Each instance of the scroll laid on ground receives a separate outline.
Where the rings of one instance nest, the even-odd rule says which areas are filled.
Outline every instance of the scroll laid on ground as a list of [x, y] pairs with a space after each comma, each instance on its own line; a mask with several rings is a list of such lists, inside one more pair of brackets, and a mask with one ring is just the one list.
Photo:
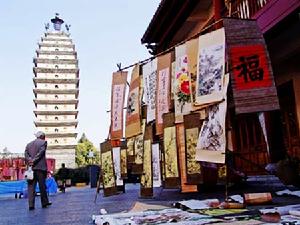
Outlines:
[[224, 18], [223, 22], [226, 35], [226, 44], [228, 48], [230, 65], [232, 90], [233, 90], [233, 97], [236, 114], [267, 111], [279, 109], [279, 104], [271, 64], [263, 35], [255, 20], [242, 20], [230, 18]]
[[158, 62], [157, 75], [157, 84], [156, 105], [156, 134], [160, 136], [163, 132], [163, 122], [162, 115], [165, 113], [169, 112], [170, 100], [171, 68], [171, 52], [166, 54], [158, 57], [157, 64]]
[[223, 78], [223, 90], [222, 88], [223, 101], [219, 103], [212, 105], [207, 108], [207, 112], [208, 116], [206, 120], [204, 121], [200, 131], [200, 133], [197, 144], [196, 156], [196, 160], [198, 161], [216, 163], [221, 163], [221, 164], [225, 163], [226, 138], [226, 122], [225, 124], [227, 109], [227, 91], [229, 83], [229, 74], [225, 74]]
[[143, 197], [152, 197], [153, 195], [153, 188], [152, 159], [152, 139], [153, 131], [152, 124], [150, 124], [146, 126], [144, 139], [144, 143], [143, 162], [143, 173], [141, 177], [141, 183], [140, 196]]
[[137, 65], [135, 65], [132, 71], [131, 78], [130, 86], [128, 96], [127, 102], [126, 117], [126, 123], [125, 134], [126, 138], [132, 137], [141, 133], [141, 128], [140, 107], [140, 76], [139, 78], [140, 73], [139, 69], [140, 67], [138, 63]]
[[197, 71], [198, 54], [199, 42], [199, 41], [198, 37], [187, 42], [186, 45], [187, 56], [188, 64], [188, 70], [190, 78], [189, 80], [190, 82], [190, 86], [189, 84], [191, 94], [192, 110], [195, 110], [196, 92]]
[[225, 33], [223, 28], [218, 30], [208, 33], [199, 37], [198, 65], [197, 69], [198, 71], [196, 87], [196, 105], [202, 105], [209, 104], [221, 101], [223, 98], [223, 91], [222, 93], [223, 85], [223, 80], [225, 69]]
[[121, 178], [121, 148], [119, 147], [114, 147], [113, 149], [112, 147], [113, 158], [113, 162], [114, 168], [116, 179], [116, 185], [118, 186], [122, 186], [123, 184], [123, 180]]
[[186, 152], [186, 163], [187, 183], [190, 184], [198, 184], [202, 183], [203, 179], [200, 163], [196, 160], [196, 149], [199, 135], [199, 131], [202, 123], [200, 119], [200, 114], [198, 112], [187, 115], [184, 116], [185, 140], [186, 146], [185, 144]]
[[128, 138], [127, 141], [127, 160], [128, 164], [130, 164], [134, 163], [135, 159], [134, 147], [135, 139], [133, 136], [132, 138]]
[[122, 141], [121, 144], [120, 158], [121, 168], [121, 177], [122, 179], [126, 179], [127, 177], [127, 143], [126, 141]]
[[156, 143], [152, 144], [152, 158], [153, 176], [153, 187], [160, 187], [162, 184], [161, 175], [160, 152], [159, 143]]
[[179, 168], [178, 165], [178, 154], [177, 149], [176, 134], [175, 117], [174, 113], [167, 113], [163, 115], [164, 135], [163, 134], [164, 151], [165, 177], [164, 188], [179, 188], [180, 186]]
[[177, 124], [176, 127], [176, 131], [178, 150], [179, 163], [180, 171], [181, 187], [181, 191], [182, 193], [197, 192], [197, 185], [191, 185], [187, 184], [187, 179], [186, 160], [185, 140], [185, 132], [184, 125], [182, 124]]
[[183, 44], [175, 48], [175, 54], [176, 58], [175, 65], [174, 90], [173, 88], [174, 94], [175, 116], [175, 123], [179, 123], [183, 122], [183, 115], [190, 113], [192, 105], [191, 102], [191, 98], [190, 79], [188, 71], [188, 62], [186, 46], [187, 45]]
[[112, 83], [111, 102], [111, 125], [110, 136], [112, 140], [120, 139], [123, 138], [123, 114], [124, 100], [126, 87], [127, 77], [127, 73], [126, 71], [123, 71], [119, 72], [114, 72], [113, 75]]
[[147, 123], [151, 122], [151, 121], [155, 120], [156, 116], [156, 99], [157, 71], [157, 57], [144, 65], [143, 66], [143, 71], [144, 91], [144, 99], [147, 106]]
[[117, 193], [115, 176], [113, 163], [112, 148], [110, 141], [109, 140], [104, 142], [100, 144], [101, 154], [101, 161], [103, 177], [103, 184], [104, 196], [108, 196], [113, 195]]

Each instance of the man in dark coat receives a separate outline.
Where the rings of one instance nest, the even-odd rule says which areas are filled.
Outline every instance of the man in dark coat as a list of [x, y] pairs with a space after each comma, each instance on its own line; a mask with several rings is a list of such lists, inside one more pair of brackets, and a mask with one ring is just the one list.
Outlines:
[[27, 144], [25, 151], [25, 158], [27, 165], [32, 167], [34, 174], [34, 180], [28, 180], [28, 194], [29, 210], [33, 210], [35, 206], [35, 190], [37, 182], [39, 183], [39, 187], [40, 191], [42, 208], [46, 208], [53, 203], [49, 202], [46, 190], [46, 183], [45, 183], [47, 175], [46, 151], [47, 147], [47, 143], [45, 140], [45, 133], [40, 131], [35, 134], [36, 139], [31, 142]]

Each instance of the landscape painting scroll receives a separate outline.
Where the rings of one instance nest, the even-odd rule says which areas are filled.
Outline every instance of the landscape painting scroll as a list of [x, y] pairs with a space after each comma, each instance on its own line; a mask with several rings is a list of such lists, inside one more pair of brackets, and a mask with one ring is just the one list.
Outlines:
[[113, 158], [113, 162], [114, 168], [116, 179], [116, 184], [117, 186], [121, 186], [123, 185], [123, 181], [121, 177], [121, 148], [119, 147], [114, 147], [113, 149], [112, 147]]
[[153, 176], [153, 187], [160, 187], [162, 185], [161, 174], [161, 167], [160, 156], [160, 152], [159, 143], [156, 143], [152, 144], [152, 158]]
[[127, 163], [130, 164], [134, 163], [135, 159], [134, 147], [135, 139], [133, 136], [132, 138], [128, 138], [127, 141]]
[[113, 195], [117, 193], [116, 182], [115, 177], [113, 160], [112, 151], [112, 147], [110, 142], [109, 140], [104, 142], [100, 144], [101, 154], [101, 162], [102, 168], [103, 184], [104, 196], [108, 196]]
[[187, 115], [184, 116], [185, 137], [186, 149], [186, 161], [187, 183], [190, 184], [198, 184], [202, 183], [203, 179], [200, 162], [196, 161], [196, 148], [199, 135], [199, 132], [202, 122], [200, 119], [200, 114], [201, 113], [198, 112]]
[[126, 117], [126, 123], [125, 134], [126, 138], [132, 137], [141, 133], [141, 127], [140, 120], [141, 122], [140, 113], [140, 79], [139, 74], [140, 76], [139, 64], [135, 65], [132, 71], [131, 78], [130, 86], [127, 100]]
[[155, 120], [156, 116], [156, 99], [157, 71], [157, 57], [144, 65], [143, 66], [143, 75], [144, 95], [144, 100], [147, 106], [147, 123], [151, 122], [151, 121]]
[[181, 187], [181, 191], [182, 193], [197, 192], [197, 185], [193, 185], [187, 184], [187, 177], [186, 160], [186, 156], [185, 137], [185, 133], [184, 124], [177, 124], [176, 127], [176, 132], [178, 147], [178, 151], [179, 163], [180, 171]]
[[165, 179], [164, 184], [164, 188], [179, 188], [180, 186], [179, 168], [178, 163], [178, 155], [176, 138], [176, 134], [175, 117], [174, 113], [167, 113], [163, 115], [164, 132], [163, 139], [164, 153]]
[[150, 124], [146, 126], [144, 140], [143, 162], [143, 173], [141, 177], [141, 183], [140, 196], [143, 197], [152, 197], [153, 195], [153, 181], [152, 162], [152, 147], [153, 133], [153, 129], [152, 124]]
[[141, 132], [143, 132], [135, 137], [134, 148], [134, 163], [132, 166], [132, 173], [137, 175], [141, 175], [143, 172], [143, 160], [144, 142], [144, 135], [145, 131], [146, 123], [145, 115], [143, 115], [144, 118], [142, 119], [141, 126]]
[[113, 75], [112, 83], [111, 102], [111, 125], [110, 136], [112, 140], [118, 140], [122, 138], [123, 138], [123, 114], [124, 100], [126, 88], [127, 78], [127, 72], [125, 71], [121, 71], [119, 72], [114, 72]]
[[121, 177], [122, 179], [126, 179], [127, 177], [127, 143], [126, 141], [122, 141], [121, 144], [120, 157], [121, 169], [120, 167], [121, 171]]
[[163, 132], [163, 122], [162, 115], [165, 113], [169, 112], [170, 102], [170, 93], [171, 71], [171, 53], [167, 53], [167, 54], [160, 56], [159, 56], [157, 61], [158, 63], [157, 84], [156, 105], [156, 134], [160, 136]]
[[188, 62], [186, 46], [187, 45], [183, 44], [175, 48], [175, 55], [176, 59], [175, 63], [174, 84], [174, 89], [173, 87], [174, 95], [175, 117], [175, 123], [179, 123], [183, 122], [183, 115], [188, 114], [190, 113], [192, 105], [191, 102], [190, 75], [189, 77], [188, 68]]
[[208, 33], [199, 37], [198, 65], [197, 70], [198, 71], [196, 87], [196, 105], [205, 105], [218, 102], [223, 99], [223, 79], [225, 71], [225, 35], [224, 28]]

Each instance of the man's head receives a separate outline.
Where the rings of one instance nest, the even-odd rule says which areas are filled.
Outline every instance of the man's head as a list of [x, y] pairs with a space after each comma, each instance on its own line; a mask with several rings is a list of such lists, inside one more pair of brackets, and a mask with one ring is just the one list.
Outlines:
[[65, 168], [65, 163], [62, 163], [61, 166], [63, 168]]
[[45, 133], [41, 131], [37, 131], [39, 132], [35, 133], [36, 138], [40, 138], [39, 139], [45, 140]]

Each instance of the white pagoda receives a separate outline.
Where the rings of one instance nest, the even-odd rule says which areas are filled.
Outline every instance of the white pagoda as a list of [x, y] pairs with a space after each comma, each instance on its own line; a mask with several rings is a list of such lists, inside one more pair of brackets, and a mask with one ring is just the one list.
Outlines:
[[57, 13], [55, 17], [50, 21], [54, 24], [52, 31], [47, 23], [45, 26], [46, 32], [38, 44], [38, 48], [34, 60], [34, 66], [33, 70], [34, 74], [34, 88], [33, 90], [35, 97], [34, 101], [35, 105], [34, 115], [35, 113], [35, 125], [37, 129], [45, 132], [48, 144], [47, 153], [47, 158], [54, 158], [56, 169], [60, 168], [61, 164], [65, 163], [66, 167], [75, 168], [75, 151], [77, 132], [76, 130], [78, 123], [77, 117], [78, 113], [79, 77], [79, 73], [77, 53], [69, 33], [69, 25], [66, 25], [66, 31], [62, 31], [61, 26], [64, 22]]

